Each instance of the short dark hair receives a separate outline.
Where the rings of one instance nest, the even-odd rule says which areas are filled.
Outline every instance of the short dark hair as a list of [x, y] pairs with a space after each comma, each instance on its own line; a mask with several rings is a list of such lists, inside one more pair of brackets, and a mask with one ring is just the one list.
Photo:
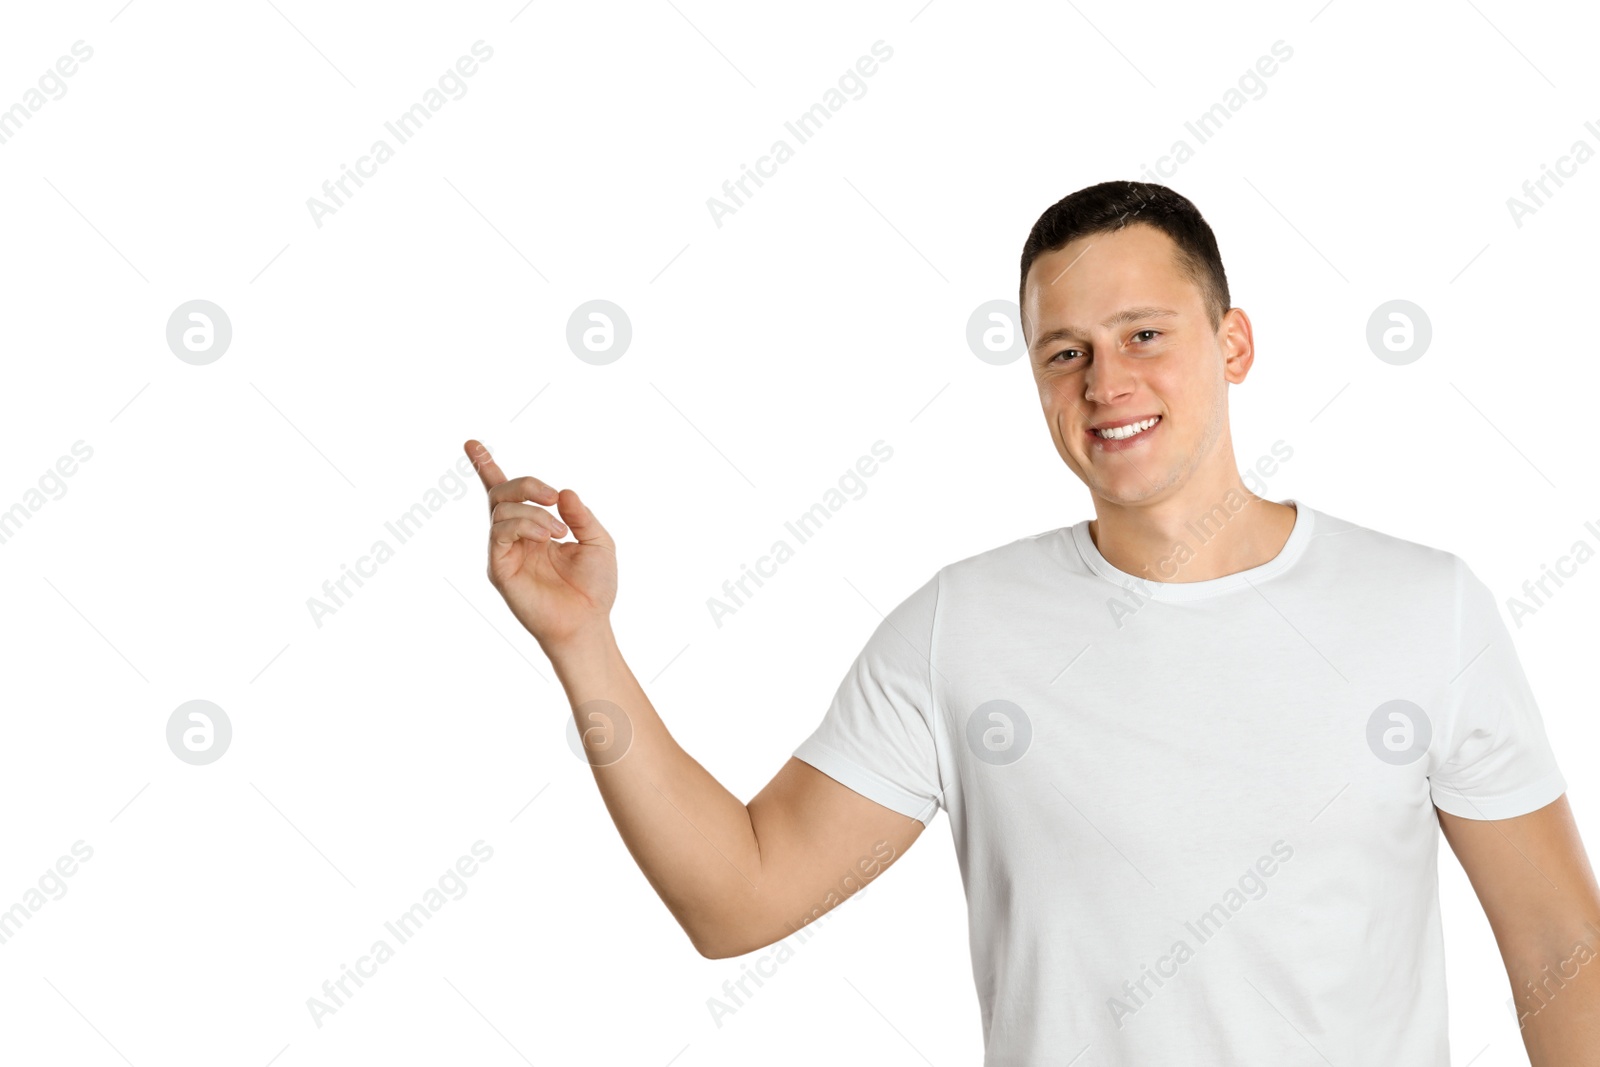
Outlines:
[[1230, 305], [1227, 281], [1214, 234], [1194, 204], [1174, 190], [1158, 184], [1134, 181], [1109, 181], [1076, 190], [1047, 209], [1035, 223], [1022, 249], [1018, 304], [1022, 306], [1029, 269], [1037, 257], [1058, 250], [1076, 239], [1092, 234], [1119, 230], [1132, 224], [1146, 224], [1166, 234], [1175, 243], [1180, 267], [1201, 290], [1212, 328], [1216, 330]]

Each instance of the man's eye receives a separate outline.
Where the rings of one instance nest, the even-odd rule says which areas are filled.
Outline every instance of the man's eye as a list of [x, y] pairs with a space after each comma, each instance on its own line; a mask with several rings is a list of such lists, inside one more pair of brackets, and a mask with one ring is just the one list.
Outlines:
[[1072, 349], [1059, 352], [1052, 358], [1052, 362], [1059, 359], [1064, 356], [1070, 357], [1076, 355], [1081, 355], [1081, 350]]
[[1149, 334], [1151, 339], [1159, 335], [1159, 331], [1152, 329], [1145, 329], [1136, 332], [1134, 336], [1136, 340], [1141, 338], [1145, 335]]

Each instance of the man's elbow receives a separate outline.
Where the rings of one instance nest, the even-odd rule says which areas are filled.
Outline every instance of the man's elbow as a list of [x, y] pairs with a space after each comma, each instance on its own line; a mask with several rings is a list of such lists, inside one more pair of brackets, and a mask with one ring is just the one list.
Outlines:
[[743, 951], [726, 944], [708, 943], [701, 941], [695, 941], [694, 946], [699, 955], [708, 960], [717, 960], [730, 958], [744, 954]]
[[696, 951], [705, 959], [725, 959], [745, 955], [770, 946], [783, 939], [786, 934], [766, 927], [757, 929], [729, 924], [716, 927], [686, 930]]
[[743, 955], [761, 946], [752, 945], [728, 931], [702, 931], [689, 933], [690, 940], [698, 954], [704, 958], [713, 960], [730, 958]]

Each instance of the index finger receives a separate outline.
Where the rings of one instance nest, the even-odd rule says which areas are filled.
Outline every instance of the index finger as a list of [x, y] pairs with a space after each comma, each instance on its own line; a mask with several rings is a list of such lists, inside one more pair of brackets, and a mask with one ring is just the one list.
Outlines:
[[485, 490], [507, 481], [505, 476], [484, 445], [475, 439], [469, 439], [464, 446], [466, 454], [477, 470]]
[[510, 501], [534, 501], [548, 505], [555, 505], [559, 498], [559, 491], [547, 483], [530, 475], [508, 480], [492, 458], [486, 447], [476, 440], [469, 440], [464, 447], [477, 468], [487, 493], [488, 502], [492, 512], [497, 502]]

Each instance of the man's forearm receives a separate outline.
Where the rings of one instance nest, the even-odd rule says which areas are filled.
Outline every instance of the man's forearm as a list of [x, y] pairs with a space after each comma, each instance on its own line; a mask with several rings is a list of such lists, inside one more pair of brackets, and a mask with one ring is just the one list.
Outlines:
[[608, 625], [556, 648], [545, 648], [573, 709], [598, 788], [623, 840], [646, 877], [701, 953], [725, 952], [740, 925], [737, 917], [752, 908], [760, 880], [760, 852], [747, 807], [675, 742], [623, 658]]
[[1600, 1067], [1600, 923], [1591, 921], [1542, 959], [1507, 967], [1522, 1034], [1532, 1067]]

